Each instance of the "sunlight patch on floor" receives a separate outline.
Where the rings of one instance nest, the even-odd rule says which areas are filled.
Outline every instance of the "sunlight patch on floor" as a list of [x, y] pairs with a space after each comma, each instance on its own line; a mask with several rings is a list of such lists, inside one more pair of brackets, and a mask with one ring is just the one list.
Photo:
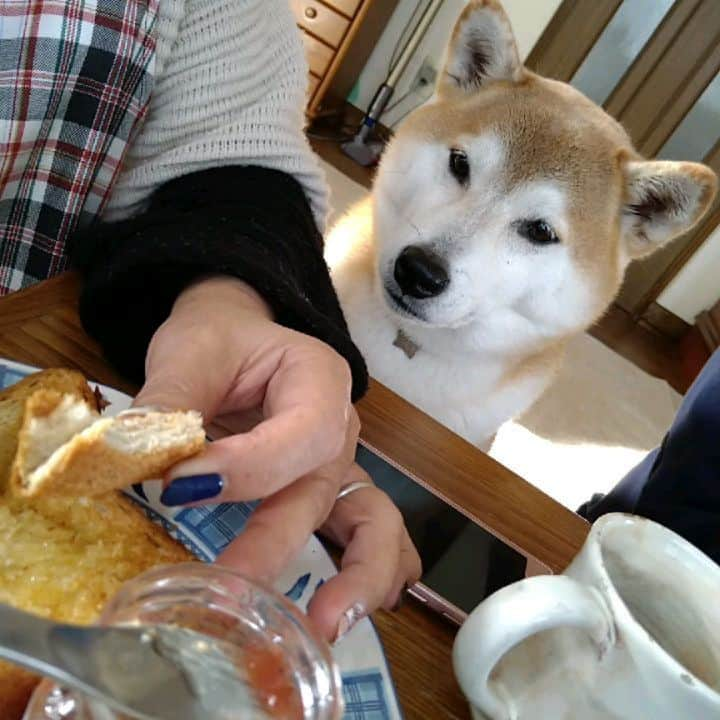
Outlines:
[[585, 333], [569, 342], [564, 364], [552, 386], [529, 411], [515, 421], [505, 424], [500, 430], [490, 453], [497, 460], [572, 510], [599, 492], [606, 493], [651, 450], [659, 444], [673, 419], [682, 398], [666, 382], [650, 376]]
[[516, 422], [509, 422], [504, 425], [499, 432], [491, 451], [493, 457], [571, 510], [575, 510], [595, 493], [609, 491], [627, 472], [644, 458], [648, 451], [618, 446], [610, 446], [589, 442], [567, 443], [548, 440], [537, 435]]

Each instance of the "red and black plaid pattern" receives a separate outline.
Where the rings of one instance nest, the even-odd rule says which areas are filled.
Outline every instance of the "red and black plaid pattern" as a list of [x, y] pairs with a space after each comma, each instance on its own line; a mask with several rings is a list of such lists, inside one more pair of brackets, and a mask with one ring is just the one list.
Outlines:
[[0, 296], [58, 273], [66, 267], [65, 244], [70, 232], [87, 224], [102, 211], [120, 167], [127, 146], [147, 109], [152, 88], [156, 37], [157, 0], [1, 0], [0, 15]]

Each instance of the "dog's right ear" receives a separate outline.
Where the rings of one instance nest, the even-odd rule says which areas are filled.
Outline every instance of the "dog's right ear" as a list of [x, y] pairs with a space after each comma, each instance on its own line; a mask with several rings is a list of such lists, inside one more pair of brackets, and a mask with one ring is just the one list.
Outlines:
[[523, 72], [514, 35], [506, 13], [496, 0], [471, 0], [460, 17], [454, 29], [448, 49], [445, 67], [438, 84], [437, 94], [446, 97], [475, 92], [489, 82], [501, 80], [516, 81], [521, 79]]
[[623, 210], [622, 229], [626, 242], [626, 250], [630, 258], [639, 258], [649, 254], [669, 241], [691, 229], [706, 213], [717, 193], [718, 179], [713, 170], [706, 165], [690, 162], [647, 160], [628, 161], [624, 169], [626, 188], [626, 202]]

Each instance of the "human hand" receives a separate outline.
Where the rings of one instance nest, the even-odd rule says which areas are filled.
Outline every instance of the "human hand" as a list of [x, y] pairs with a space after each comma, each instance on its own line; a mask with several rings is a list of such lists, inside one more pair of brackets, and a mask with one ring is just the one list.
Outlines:
[[[390, 498], [376, 486], [369, 486], [355, 491], [336, 502], [320, 533], [344, 549], [340, 573], [325, 583], [316, 591], [309, 608], [309, 614], [326, 637], [338, 639], [350, 631], [355, 623], [376, 608], [395, 609], [400, 606], [405, 589], [419, 580], [422, 572], [420, 557], [410, 538], [401, 514]], [[359, 481], [370, 481], [369, 477], [357, 464], [353, 464], [342, 486]], [[339, 616], [340, 622], [334, 620]]]
[[[393, 503], [376, 488], [363, 488], [335, 504], [338, 491], [357, 471], [352, 468], [360, 423], [350, 401], [351, 379], [348, 364], [325, 343], [275, 324], [269, 309], [256, 292], [239, 280], [214, 276], [189, 287], [177, 300], [168, 320], [158, 329], [150, 345], [146, 362], [146, 382], [134, 404], [198, 409], [206, 419], [235, 432], [209, 445], [204, 453], [171, 469], [162, 500], [169, 505], [263, 499], [241, 536], [226, 549], [219, 561], [255, 579], [271, 582], [305, 545], [311, 533], [322, 526], [347, 548], [341, 573], [318, 592], [309, 613], [327, 639], [334, 639], [343, 620], [353, 607], [355, 615], [395, 602], [404, 584], [419, 575], [419, 563]], [[367, 531], [373, 528], [386, 540], [379, 554]]]

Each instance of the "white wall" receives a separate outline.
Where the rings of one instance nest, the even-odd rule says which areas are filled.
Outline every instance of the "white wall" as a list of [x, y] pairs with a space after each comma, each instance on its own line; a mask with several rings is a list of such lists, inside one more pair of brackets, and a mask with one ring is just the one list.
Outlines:
[[658, 298], [658, 303], [692, 325], [701, 311], [711, 308], [720, 298], [720, 226], [707, 239]]
[[[416, 5], [418, 0], [400, 0], [378, 43], [360, 75], [359, 80], [349, 99], [354, 105], [365, 110], [377, 88], [386, 78], [390, 59], [397, 42]], [[396, 88], [395, 99], [399, 99], [409, 89], [425, 59], [430, 57], [436, 69], [440, 70], [450, 32], [467, 0], [445, 0], [422, 44]], [[542, 33], [562, 0], [504, 0], [503, 4], [513, 24], [522, 58], [526, 57]], [[390, 112], [383, 116], [383, 124], [392, 125], [407, 111], [431, 94], [431, 88], [423, 93], [414, 93]], [[428, 3], [422, 0], [423, 8]]]
[[525, 59], [533, 48], [547, 26], [562, 0], [503, 0], [503, 5], [508, 15], [514, 30], [517, 41], [521, 59]]

